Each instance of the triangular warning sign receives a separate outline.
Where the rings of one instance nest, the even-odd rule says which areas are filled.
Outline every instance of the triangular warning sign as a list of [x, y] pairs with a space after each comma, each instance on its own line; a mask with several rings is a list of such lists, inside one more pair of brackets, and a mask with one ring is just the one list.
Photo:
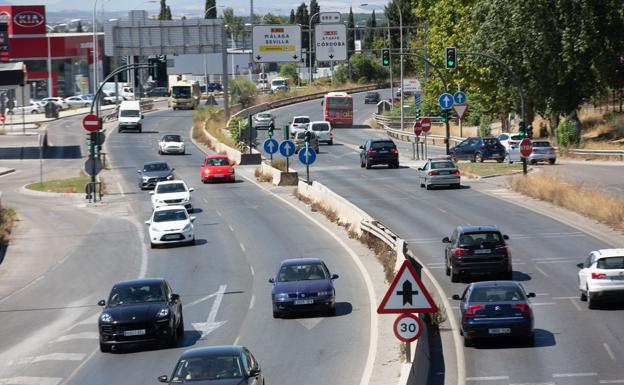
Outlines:
[[455, 104], [454, 103], [453, 108], [457, 114], [459, 119], [463, 119], [463, 117], [467, 109], [468, 105], [466, 104]]
[[399, 270], [377, 310], [378, 314], [399, 313], [434, 313], [439, 309], [422, 283], [417, 273], [409, 261], [406, 260]]

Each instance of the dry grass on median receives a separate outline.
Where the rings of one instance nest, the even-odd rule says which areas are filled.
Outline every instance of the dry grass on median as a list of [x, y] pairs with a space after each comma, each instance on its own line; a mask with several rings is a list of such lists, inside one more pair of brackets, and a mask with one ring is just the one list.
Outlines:
[[516, 173], [522, 170], [522, 163], [517, 162], [512, 164], [492, 162], [477, 163], [466, 163], [462, 162], [458, 163], [458, 166], [462, 175], [475, 178], [476, 177], [486, 177], [498, 175], [507, 175]]
[[257, 180], [261, 182], [272, 182], [273, 180], [273, 178], [271, 174], [266, 173], [262, 172], [261, 168], [259, 166], [257, 169], [256, 167], [254, 174]]
[[0, 245], [4, 245], [8, 244], [14, 223], [17, 221], [17, 216], [16, 211], [12, 208], [4, 208], [0, 205]]
[[515, 176], [511, 181], [511, 189], [534, 198], [546, 201], [602, 222], [615, 228], [624, 229], [624, 196], [617, 197], [611, 194], [601, 191], [596, 188], [586, 189], [582, 184], [572, 183], [560, 178], [543, 175]]

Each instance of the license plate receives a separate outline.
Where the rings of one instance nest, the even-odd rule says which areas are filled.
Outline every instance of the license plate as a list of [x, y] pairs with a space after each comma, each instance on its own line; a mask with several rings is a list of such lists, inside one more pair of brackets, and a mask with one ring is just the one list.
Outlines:
[[305, 300], [295, 300], [294, 303], [296, 305], [307, 305], [315, 303], [313, 302], [315, 301], [311, 299], [307, 299]]
[[477, 254], [491, 254], [491, 249], [478, 249], [474, 250], [474, 253]]
[[610, 276], [611, 280], [624, 280], [624, 275], [621, 274], [617, 276]]
[[378, 152], [381, 154], [386, 154], [390, 152], [388, 151], [382, 151], [384, 150]]
[[178, 239], [180, 237], [177, 235], [166, 235], [162, 238], [166, 240], [174, 239]]
[[511, 329], [509, 328], [492, 328], [488, 329], [488, 331], [489, 334], [507, 334], [511, 333]]
[[141, 329], [139, 330], [128, 330], [124, 331], [123, 335], [127, 337], [130, 336], [138, 336], [147, 334], [145, 329]]
[[449, 173], [449, 171], [441, 171], [440, 170], [439, 175], [448, 175]]

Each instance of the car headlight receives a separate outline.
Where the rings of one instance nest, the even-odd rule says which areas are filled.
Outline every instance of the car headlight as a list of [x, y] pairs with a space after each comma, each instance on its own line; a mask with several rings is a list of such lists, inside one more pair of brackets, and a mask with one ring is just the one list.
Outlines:
[[189, 202], [190, 200], [190, 196], [188, 196], [182, 199], [184, 200], [181, 201], [185, 202]]
[[231, 168], [227, 171], [230, 173], [234, 173], [235, 171], [235, 169], [233, 168]]
[[318, 296], [331, 296], [333, 294], [332, 291], [319, 291], [318, 294]]
[[156, 314], [156, 318], [164, 318], [169, 316], [170, 312], [168, 308], [163, 308]]
[[209, 169], [205, 169], [204, 171], [204, 175], [205, 173], [206, 175], [210, 173], [210, 170]]
[[166, 179], [168, 180], [172, 180], [173, 178], [173, 174], [171, 174], [167, 176]]
[[183, 229], [183, 231], [190, 231], [192, 227], [192, 226], [190, 223], [186, 225]]
[[149, 177], [145, 176], [142, 177], [143, 181], [148, 181]]
[[274, 296], [275, 300], [283, 300], [288, 299], [288, 294], [286, 293], [279, 293], [281, 294], [277, 294]]
[[165, 202], [159, 199], [155, 199], [155, 203], [157, 204], [161, 204]]
[[102, 313], [100, 317], [100, 321], [104, 323], [111, 323], [113, 322], [113, 318], [110, 314], [106, 313]]

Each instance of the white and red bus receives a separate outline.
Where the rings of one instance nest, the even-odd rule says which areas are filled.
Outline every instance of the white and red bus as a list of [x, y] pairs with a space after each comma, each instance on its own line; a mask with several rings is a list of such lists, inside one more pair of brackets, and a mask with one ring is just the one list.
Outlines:
[[323, 107], [324, 105], [323, 112], [324, 120], [329, 122], [333, 126], [343, 125], [344, 126], [352, 126], [353, 122], [353, 102], [352, 97], [345, 92], [330, 92], [324, 96]]

